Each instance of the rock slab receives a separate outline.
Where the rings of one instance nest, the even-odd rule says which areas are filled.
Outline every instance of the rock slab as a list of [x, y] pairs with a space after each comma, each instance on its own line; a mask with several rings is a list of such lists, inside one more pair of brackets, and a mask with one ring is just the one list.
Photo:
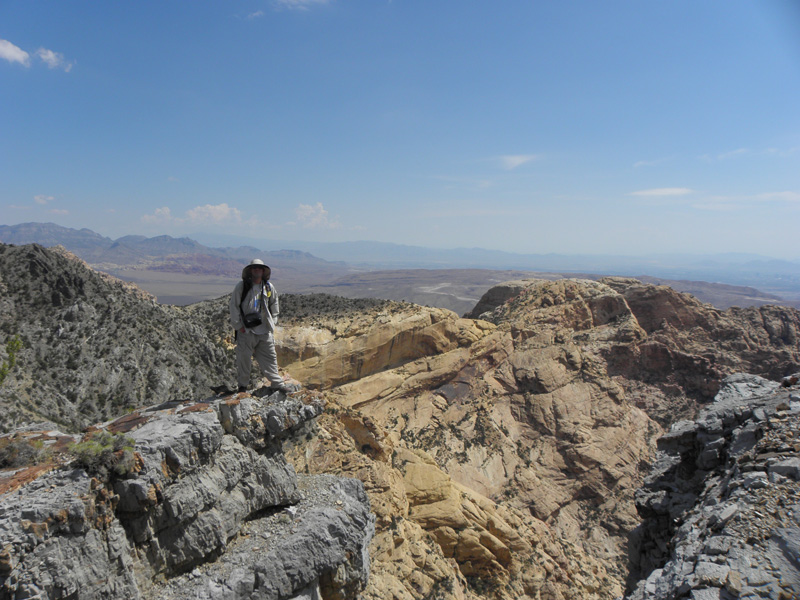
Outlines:
[[786, 386], [751, 375], [728, 376], [713, 404], [703, 411], [695, 422], [679, 422], [659, 442], [659, 454], [654, 470], [636, 496], [637, 508], [645, 520], [634, 535], [631, 546], [633, 591], [626, 597], [630, 600], [665, 600], [671, 598], [800, 598], [800, 398], [790, 385]]
[[308, 597], [327, 587], [339, 598], [354, 598], [366, 584], [369, 571], [367, 548], [374, 532], [374, 518], [361, 482], [332, 476], [299, 477], [283, 455], [283, 441], [308, 434], [310, 423], [324, 410], [321, 398], [308, 392], [287, 396], [279, 392], [264, 398], [241, 394], [199, 402], [175, 402], [146, 409], [94, 428], [127, 436], [133, 442], [135, 465], [127, 474], [97, 479], [64, 458], [29, 481], [16, 471], [0, 473], [0, 481], [22, 481], [17, 487], [8, 485], [0, 500], [0, 599], [61, 598], [87, 599], [118, 598], [261, 598], [279, 600]]

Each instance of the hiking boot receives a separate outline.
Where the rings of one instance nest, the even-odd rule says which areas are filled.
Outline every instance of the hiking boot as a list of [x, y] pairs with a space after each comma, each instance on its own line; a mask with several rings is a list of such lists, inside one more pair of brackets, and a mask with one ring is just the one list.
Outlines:
[[291, 384], [287, 384], [283, 382], [279, 383], [270, 385], [270, 389], [288, 394], [297, 391], [298, 386]]

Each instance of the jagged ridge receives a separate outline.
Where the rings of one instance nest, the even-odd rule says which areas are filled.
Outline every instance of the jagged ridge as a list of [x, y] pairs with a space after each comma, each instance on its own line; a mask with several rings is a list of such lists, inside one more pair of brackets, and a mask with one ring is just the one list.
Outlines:
[[[633, 495], [646, 473], [661, 427], [682, 416], [689, 417], [717, 391], [725, 374], [746, 369], [772, 377], [798, 371], [798, 311], [779, 309], [718, 311], [662, 286], [646, 286], [634, 280], [608, 279], [601, 283], [585, 281], [525, 282], [486, 314], [494, 323], [459, 318], [448, 311], [391, 303], [328, 310], [289, 325], [278, 338], [282, 365], [297, 379], [325, 391], [331, 407], [321, 418], [320, 436], [293, 442], [289, 455], [298, 470], [314, 473], [342, 473], [363, 480], [379, 521], [371, 552], [374, 573], [365, 598], [537, 598], [612, 598], [621, 594], [626, 580], [626, 537], [638, 524]], [[224, 299], [186, 309], [195, 324], [202, 323], [209, 339], [225, 339]]]

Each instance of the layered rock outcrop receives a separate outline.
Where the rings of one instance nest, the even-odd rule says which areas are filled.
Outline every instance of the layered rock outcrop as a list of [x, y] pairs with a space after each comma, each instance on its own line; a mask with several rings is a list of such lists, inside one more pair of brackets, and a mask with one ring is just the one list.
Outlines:
[[[444, 597], [460, 597], [476, 591], [476, 581], [493, 582], [492, 597], [614, 597], [622, 594], [627, 572], [627, 536], [639, 523], [633, 495], [647, 473], [662, 427], [683, 416], [691, 416], [716, 393], [725, 375], [740, 367], [790, 373], [800, 353], [792, 339], [797, 311], [777, 309], [785, 329], [777, 336], [775, 320], [757, 320], [753, 311], [719, 311], [670, 289], [612, 277], [602, 282], [579, 280], [511, 282], [484, 303], [482, 315], [492, 323], [444, 314], [421, 318], [417, 307], [388, 306], [326, 322], [289, 324], [283, 340], [291, 355], [311, 357], [285, 366], [302, 380], [308, 365], [338, 356], [337, 344], [348, 347], [347, 360], [336, 363], [337, 376], [315, 381], [342, 409], [336, 419], [326, 416], [321, 423], [330, 436], [321, 436], [301, 453], [290, 454], [300, 470], [345, 472], [363, 479], [378, 514], [376, 543], [390, 535], [401, 549], [418, 528], [432, 535], [436, 555], [446, 559], [414, 585], [390, 573], [402, 573], [408, 554], [372, 551], [376, 572], [389, 579], [396, 598], [421, 598], [448, 585], [457, 590]], [[555, 564], [533, 585], [522, 575], [531, 555], [513, 540], [494, 534], [463, 505], [463, 498], [505, 514], [493, 518], [529, 535], [521, 540], [549, 557], [539, 564]], [[434, 322], [446, 343], [414, 345]], [[365, 343], [358, 349], [345, 338], [356, 329]], [[758, 356], [774, 356], [769, 365], [759, 365]], [[418, 491], [420, 475], [425, 473], [423, 492]], [[390, 516], [403, 515], [403, 528]], [[458, 584], [464, 577], [468, 583], [460, 593]]]
[[0, 598], [168, 598], [172, 599], [311, 598], [324, 589], [328, 598], [355, 598], [366, 583], [369, 570], [368, 549], [375, 523], [361, 482], [328, 476], [298, 476], [284, 457], [281, 445], [293, 436], [305, 436], [310, 422], [322, 412], [322, 400], [304, 392], [289, 398], [277, 393], [262, 399], [245, 394], [199, 402], [177, 402], [141, 410], [88, 431], [83, 444], [124, 435], [132, 460], [127, 464], [116, 461], [117, 472], [92, 477], [107, 449], [95, 448], [93, 458], [73, 459], [82, 446], [55, 456], [52, 463], [3, 473], [0, 520], [3, 547], [0, 556]]
[[[677, 419], [690, 418], [717, 393], [726, 374], [743, 370], [773, 378], [800, 370], [797, 311], [775, 308], [719, 311], [669, 289], [625, 279], [513, 282], [489, 293], [478, 308], [483, 319], [460, 318], [454, 313], [402, 303], [284, 296], [279, 345], [281, 367], [314, 391], [293, 408], [275, 399], [264, 404], [248, 395], [199, 403], [179, 401], [181, 397], [204, 398], [194, 387], [223, 383], [233, 375], [226, 298], [178, 310], [162, 310], [147, 299], [132, 301], [118, 282], [80, 284], [76, 262], [39, 256], [33, 252], [38, 275], [57, 285], [63, 270], [68, 276], [55, 312], [87, 310], [87, 324], [101, 329], [113, 322], [120, 344], [137, 339], [142, 348], [130, 350], [135, 363], [172, 384], [147, 391], [174, 402], [154, 411], [138, 411], [101, 428], [133, 439], [137, 458], [119, 475], [92, 479], [79, 469], [48, 470], [47, 463], [11, 472], [8, 512], [21, 524], [3, 529], [0, 576], [21, 595], [46, 589], [56, 595], [81, 588], [99, 596], [162, 598], [316, 597], [354, 597], [369, 563], [372, 577], [361, 595], [368, 599], [515, 599], [618, 598], [625, 592], [629, 535], [640, 522], [634, 494], [649, 470], [659, 435]], [[38, 359], [49, 359], [60, 374], [70, 356], [79, 357], [74, 378], [61, 377], [59, 391], [46, 377], [39, 403], [22, 396], [20, 417], [38, 413], [74, 423], [86, 368], [110, 364], [107, 347], [97, 359], [84, 347], [82, 317], [53, 339], [51, 355], [42, 350], [49, 321], [34, 302], [21, 362], [12, 372], [15, 391], [28, 389]], [[636, 578], [669, 573], [668, 552], [639, 564]], [[124, 395], [133, 378], [108, 368], [103, 382]], [[329, 402], [314, 432], [308, 429], [318, 394]], [[13, 308], [28, 301], [27, 288], [15, 286], [14, 294], [0, 299]], [[93, 290], [110, 290], [126, 311], [116, 311], [107, 298], [95, 305]], [[641, 549], [668, 548], [669, 542], [643, 535]], [[364, 499], [368, 498], [375, 516], [375, 534], [365, 551], [371, 528]], [[67, 445], [69, 436], [44, 436], [35, 443]], [[65, 569], [43, 559], [45, 549], [64, 558]], [[96, 399], [109, 413], [125, 404]], [[153, 323], [166, 327], [156, 345]], [[37, 501], [51, 495], [59, 509]]]
[[659, 452], [654, 470], [636, 496], [637, 507], [644, 520], [635, 533], [631, 549], [633, 593], [628, 596], [631, 600], [656, 600], [681, 597], [702, 598], [800, 598], [800, 397], [795, 377], [787, 381], [787, 387], [752, 375], [735, 375], [727, 378], [713, 404], [701, 412], [696, 421], [680, 421], [658, 442]]
[[[449, 316], [449, 329], [461, 332], [450, 346], [425, 355], [397, 366], [375, 364], [371, 372], [330, 389], [328, 395], [344, 407], [341, 425], [326, 425], [350, 435], [370, 465], [377, 456], [393, 456], [390, 463], [379, 469], [382, 493], [372, 495], [374, 507], [388, 506], [388, 515], [399, 514], [432, 535], [442, 556], [458, 566], [453, 581], [462, 577], [496, 584], [492, 594], [501, 597], [611, 597], [622, 592], [623, 564], [617, 559], [627, 531], [635, 526], [633, 491], [640, 466], [650, 455], [649, 439], [657, 430], [642, 412], [624, 405], [621, 388], [604, 373], [600, 359], [569, 340], [577, 332], [600, 345], [645, 336], [633, 319], [614, 321], [625, 308], [624, 300], [606, 286], [591, 283], [567, 284], [553, 281], [546, 290], [557, 295], [540, 307], [522, 306], [513, 327]], [[326, 447], [326, 451], [300, 457], [301, 468], [321, 471], [340, 470], [366, 478], [369, 469], [330, 463], [344, 450]], [[398, 336], [388, 336], [379, 342], [399, 352], [402, 348]], [[378, 509], [379, 537], [392, 521]], [[595, 523], [591, 535], [580, 534], [580, 521]], [[393, 316], [396, 323], [416, 323], [397, 314]], [[353, 427], [360, 415], [370, 426]], [[544, 565], [535, 576], [530, 564]], [[381, 322], [373, 315], [364, 315], [368, 322]], [[557, 297], [567, 289], [570, 301]], [[316, 444], [332, 443], [321, 436]], [[286, 369], [296, 376], [293, 363]], [[370, 349], [370, 357], [382, 354]], [[581, 546], [591, 544], [591, 553]]]

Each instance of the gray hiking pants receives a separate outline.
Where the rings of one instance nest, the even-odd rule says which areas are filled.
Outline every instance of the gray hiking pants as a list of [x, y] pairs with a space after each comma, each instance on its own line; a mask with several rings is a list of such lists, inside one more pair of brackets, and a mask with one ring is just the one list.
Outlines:
[[236, 355], [237, 381], [239, 386], [249, 387], [252, 364], [252, 358], [254, 357], [263, 374], [274, 385], [280, 384], [283, 380], [278, 371], [277, 358], [273, 333], [258, 335], [247, 331], [244, 333], [238, 332], [237, 336]]

